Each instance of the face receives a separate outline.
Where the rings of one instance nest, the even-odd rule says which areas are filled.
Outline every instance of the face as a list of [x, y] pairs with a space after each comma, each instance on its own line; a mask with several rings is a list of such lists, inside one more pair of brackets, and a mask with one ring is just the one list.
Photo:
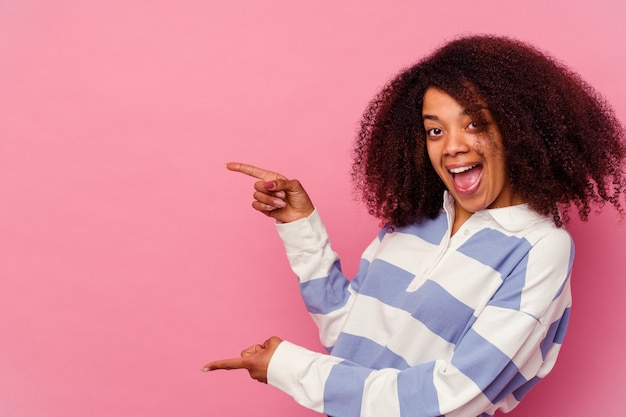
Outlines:
[[522, 202], [512, 191], [506, 173], [506, 167], [503, 151], [502, 137], [486, 106], [481, 111], [483, 118], [482, 126], [478, 121], [474, 121], [465, 109], [453, 98], [441, 90], [429, 87], [424, 96], [422, 113], [426, 134], [428, 155], [435, 170], [455, 200], [457, 216], [468, 218], [474, 212], [484, 209], [511, 206]]

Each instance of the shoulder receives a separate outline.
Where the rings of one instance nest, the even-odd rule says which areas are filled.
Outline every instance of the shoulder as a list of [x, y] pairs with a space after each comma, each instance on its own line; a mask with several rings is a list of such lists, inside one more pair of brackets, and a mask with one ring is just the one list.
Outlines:
[[494, 220], [497, 225], [498, 229], [504, 233], [526, 239], [533, 246], [537, 243], [541, 242], [562, 245], [570, 245], [572, 238], [565, 228], [556, 226], [551, 216], [542, 215], [529, 208], [525, 203], [521, 205], [514, 206], [498, 209], [486, 210], [489, 216]]
[[471, 221], [478, 229], [471, 237], [460, 246], [458, 250], [462, 253], [489, 265], [505, 265], [521, 267], [558, 269], [566, 272], [570, 269], [574, 253], [573, 242], [570, 235], [564, 228], [560, 228], [555, 225], [552, 218], [538, 214], [525, 206], [516, 206], [503, 209], [487, 210], [476, 213], [476, 218]]

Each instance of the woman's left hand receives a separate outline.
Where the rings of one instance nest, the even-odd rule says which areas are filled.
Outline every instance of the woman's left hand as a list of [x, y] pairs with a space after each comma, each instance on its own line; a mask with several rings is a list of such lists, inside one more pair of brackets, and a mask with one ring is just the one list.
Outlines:
[[222, 369], [226, 370], [239, 369], [247, 369], [252, 378], [267, 384], [267, 372], [270, 360], [278, 346], [283, 340], [274, 336], [271, 337], [262, 344], [255, 344], [243, 350], [240, 358], [236, 358], [213, 361], [206, 364], [201, 370], [205, 372]]

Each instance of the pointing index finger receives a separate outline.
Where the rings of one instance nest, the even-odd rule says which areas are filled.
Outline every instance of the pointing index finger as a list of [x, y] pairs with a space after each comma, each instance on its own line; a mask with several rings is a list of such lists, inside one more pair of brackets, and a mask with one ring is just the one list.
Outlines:
[[237, 162], [228, 162], [226, 165], [227, 169], [233, 171], [242, 173], [258, 179], [264, 180], [287, 179], [280, 174], [250, 165]]
[[214, 361], [206, 364], [201, 370], [205, 372], [210, 371], [221, 369], [226, 370], [241, 369], [245, 368], [242, 358], [234, 358], [230, 359], [227, 359]]

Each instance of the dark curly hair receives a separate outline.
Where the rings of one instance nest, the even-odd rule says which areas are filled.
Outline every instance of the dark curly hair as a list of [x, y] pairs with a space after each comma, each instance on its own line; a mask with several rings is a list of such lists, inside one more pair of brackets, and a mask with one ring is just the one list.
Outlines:
[[536, 212], [553, 217], [557, 227], [569, 220], [569, 212], [573, 203], [581, 220], [587, 220], [592, 204], [601, 207], [608, 201], [623, 215], [621, 200], [626, 187], [624, 160], [626, 153], [623, 128], [608, 103], [577, 74], [534, 47], [514, 39], [487, 35], [465, 37], [454, 40], [399, 74], [382, 89], [369, 104], [362, 118], [354, 152], [352, 176], [356, 188], [361, 194], [371, 214], [395, 226], [402, 226], [437, 216], [442, 206], [442, 197], [445, 187], [430, 163], [426, 149], [426, 138], [421, 114], [424, 94], [430, 86], [444, 91], [470, 112], [481, 103], [486, 103], [502, 135], [508, 176], [513, 190]]

